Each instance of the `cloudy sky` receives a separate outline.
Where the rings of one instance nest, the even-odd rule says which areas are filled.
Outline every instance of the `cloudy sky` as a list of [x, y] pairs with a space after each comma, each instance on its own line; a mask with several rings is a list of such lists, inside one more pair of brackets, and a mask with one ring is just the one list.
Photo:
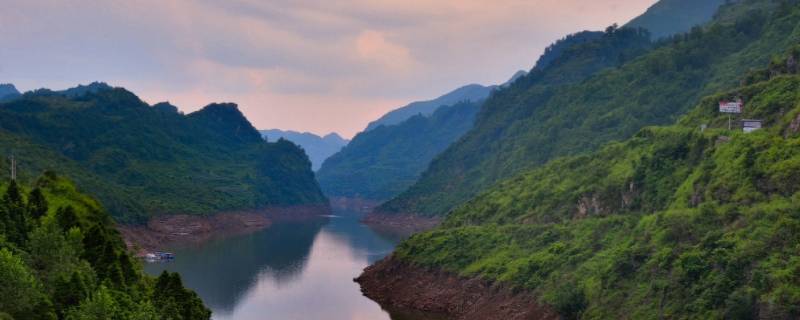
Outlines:
[[432, 98], [466, 83], [501, 84], [518, 69], [529, 69], [547, 45], [566, 34], [586, 29], [599, 30], [615, 22], [622, 24], [646, 10], [656, 0], [226, 0], [138, 0], [134, 1], [32, 0], [3, 0], [0, 5], [0, 83], [11, 82], [23, 91], [41, 87], [60, 89], [97, 80], [128, 88], [149, 103], [169, 101], [188, 113], [212, 102], [236, 102], [257, 128], [275, 128], [324, 133], [336, 131], [348, 138], [387, 111], [412, 101]]

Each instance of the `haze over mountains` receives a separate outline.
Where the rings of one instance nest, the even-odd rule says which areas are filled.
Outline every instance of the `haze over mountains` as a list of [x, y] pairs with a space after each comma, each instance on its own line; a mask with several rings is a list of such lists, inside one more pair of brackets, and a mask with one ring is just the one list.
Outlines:
[[300, 132], [289, 130], [270, 129], [268, 130], [260, 130], [261, 135], [266, 139], [273, 142], [282, 138], [290, 141], [298, 145], [304, 149], [309, 158], [312, 163], [312, 170], [317, 171], [325, 160], [332, 155], [339, 151], [348, 144], [349, 140], [344, 139], [336, 133], [331, 133], [321, 137], [312, 133], [306, 132]]
[[458, 88], [435, 99], [422, 101], [413, 102], [403, 107], [391, 111], [384, 115], [380, 118], [370, 123], [364, 131], [369, 131], [381, 125], [391, 125], [398, 124], [418, 114], [428, 116], [432, 114], [440, 107], [453, 105], [459, 102], [478, 102], [487, 98], [492, 91], [501, 86], [505, 86], [526, 74], [526, 71], [517, 71], [506, 83], [499, 85], [484, 86], [477, 84], [471, 84]]
[[[522, 170], [536, 166], [552, 158], [591, 150], [607, 141], [631, 135], [644, 125], [668, 122], [688, 108], [703, 88], [701, 84], [707, 81], [712, 86], [719, 82], [707, 80], [735, 70], [743, 71], [766, 58], [762, 55], [756, 61], [743, 62], [735, 67], [718, 69], [715, 63], [732, 63], [742, 58], [736, 51], [757, 47], [746, 34], [738, 35], [744, 43], [736, 44], [719, 40], [718, 53], [706, 44], [676, 46], [658, 45], [654, 52], [650, 33], [643, 29], [609, 27], [602, 35], [595, 32], [580, 32], [559, 41], [539, 59], [544, 65], [533, 69], [530, 73], [507, 88], [500, 90], [485, 102], [472, 130], [437, 157], [414, 185], [394, 199], [378, 208], [383, 212], [416, 213], [427, 215], [442, 215], [483, 189]], [[672, 29], [664, 31], [669, 35], [687, 31], [691, 26], [672, 24]], [[659, 10], [652, 10], [637, 19], [646, 21]], [[666, 52], [676, 57], [671, 64], [664, 64]], [[636, 111], [642, 104], [651, 105], [651, 111]], [[688, 73], [682, 69], [691, 64], [697, 73]], [[731, 61], [724, 61], [722, 57], [730, 57]]]

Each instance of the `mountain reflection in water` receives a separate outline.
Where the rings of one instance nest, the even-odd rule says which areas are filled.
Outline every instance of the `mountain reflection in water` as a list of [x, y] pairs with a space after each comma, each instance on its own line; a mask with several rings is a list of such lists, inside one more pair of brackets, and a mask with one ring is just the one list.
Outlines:
[[352, 281], [364, 267], [388, 255], [400, 239], [396, 236], [382, 235], [359, 223], [360, 215], [349, 212], [336, 212], [335, 216], [300, 222], [277, 222], [268, 228], [255, 233], [214, 240], [198, 245], [175, 248], [176, 258], [173, 262], [147, 264], [144, 269], [155, 276], [163, 270], [179, 272], [187, 286], [195, 290], [214, 313], [213, 319], [276, 319], [387, 320], [391, 318], [378, 304], [361, 295], [359, 286]]

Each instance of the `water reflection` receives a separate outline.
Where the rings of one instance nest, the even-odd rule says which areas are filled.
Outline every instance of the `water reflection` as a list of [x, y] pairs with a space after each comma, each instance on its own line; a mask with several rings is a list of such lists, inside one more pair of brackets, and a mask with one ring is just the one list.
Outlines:
[[358, 285], [352, 281], [364, 267], [390, 253], [399, 239], [395, 237], [378, 234], [358, 222], [360, 216], [354, 213], [336, 212], [335, 216], [312, 222], [280, 222], [263, 231], [251, 234], [212, 241], [198, 246], [174, 249], [177, 257], [173, 263], [146, 264], [145, 270], [154, 275], [165, 269], [179, 272], [187, 285], [197, 291], [214, 313], [214, 319], [295, 319], [368, 320], [410, 319], [404, 315], [391, 316], [372, 301], [362, 296]]

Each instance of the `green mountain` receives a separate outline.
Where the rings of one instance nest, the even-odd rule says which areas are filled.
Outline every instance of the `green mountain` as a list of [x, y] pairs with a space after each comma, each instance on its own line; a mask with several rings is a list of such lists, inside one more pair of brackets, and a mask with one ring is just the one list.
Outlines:
[[3, 101], [12, 99], [17, 97], [21, 95], [21, 94], [16, 88], [13, 84], [0, 84], [0, 101]]
[[5, 319], [182, 319], [189, 320], [210, 318], [210, 312], [195, 293], [184, 288], [179, 274], [164, 273], [156, 279], [145, 275], [139, 262], [130, 256], [110, 217], [94, 199], [78, 192], [71, 182], [47, 172], [28, 188], [9, 181], [2, 183], [3, 196], [0, 200], [0, 318]]
[[726, 0], [661, 0], [648, 9], [645, 13], [629, 22], [626, 26], [637, 28], [641, 27], [649, 30], [656, 39], [667, 37], [689, 31], [693, 27], [704, 24], [711, 20], [714, 15], [722, 4], [726, 3]]
[[19, 161], [21, 178], [26, 182], [45, 170], [57, 170], [73, 178], [80, 186], [100, 199], [120, 222], [141, 222], [153, 215], [173, 213], [206, 214], [220, 211], [254, 209], [272, 206], [324, 204], [326, 200], [319, 189], [307, 158], [302, 149], [285, 140], [267, 144], [234, 104], [213, 104], [188, 115], [179, 114], [174, 107], [164, 102], [151, 107], [125, 89], [91, 85], [62, 92], [43, 90], [27, 93], [20, 98], [0, 104], [0, 153], [7, 155], [14, 154]]
[[[794, 319], [800, 315], [800, 262], [797, 244], [800, 240], [800, 66], [800, 47], [793, 48], [787, 57], [773, 59], [768, 69], [741, 75], [743, 85], [699, 99], [699, 103], [673, 126], [647, 127], [625, 141], [609, 143], [592, 153], [555, 159], [547, 164], [504, 181], [453, 211], [438, 230], [414, 236], [399, 246], [396, 258], [422, 266], [498, 282], [533, 293], [567, 319]], [[718, 102], [739, 97], [745, 101], [744, 112], [735, 119], [761, 119], [765, 128], [748, 134], [737, 127], [728, 131], [728, 116], [719, 112]], [[800, 6], [783, 7], [773, 19], [800, 25]]]
[[474, 128], [435, 159], [417, 183], [397, 197], [379, 207], [378, 211], [432, 215], [442, 215], [492, 185], [525, 170], [534, 168], [556, 157], [578, 154], [596, 149], [608, 142], [630, 137], [644, 126], [669, 123], [688, 111], [700, 97], [737, 84], [742, 75], [752, 68], [762, 65], [773, 55], [796, 43], [799, 34], [794, 29], [797, 21], [791, 11], [773, 10], [776, 2], [749, 0], [723, 6], [717, 18], [704, 28], [695, 28], [690, 33], [652, 44], [646, 40], [649, 35], [639, 30], [609, 28], [602, 38], [572, 46], [546, 68], [536, 69], [507, 88], [496, 92], [484, 104], [477, 117]]
[[289, 130], [287, 131], [274, 129], [268, 130], [260, 130], [261, 135], [269, 141], [276, 141], [280, 139], [285, 139], [294, 143], [303, 148], [312, 164], [312, 170], [317, 171], [325, 160], [332, 155], [338, 152], [349, 143], [349, 140], [344, 139], [336, 133], [331, 133], [322, 137], [308, 132], [301, 133]]
[[420, 173], [425, 170], [430, 160], [455, 141], [471, 128], [480, 105], [470, 102], [463, 102], [450, 106], [440, 106], [430, 117], [419, 114], [396, 125], [381, 125], [372, 130], [360, 133], [343, 149], [326, 160], [317, 174], [317, 178], [325, 194], [329, 196], [384, 200], [398, 194], [416, 181]]

